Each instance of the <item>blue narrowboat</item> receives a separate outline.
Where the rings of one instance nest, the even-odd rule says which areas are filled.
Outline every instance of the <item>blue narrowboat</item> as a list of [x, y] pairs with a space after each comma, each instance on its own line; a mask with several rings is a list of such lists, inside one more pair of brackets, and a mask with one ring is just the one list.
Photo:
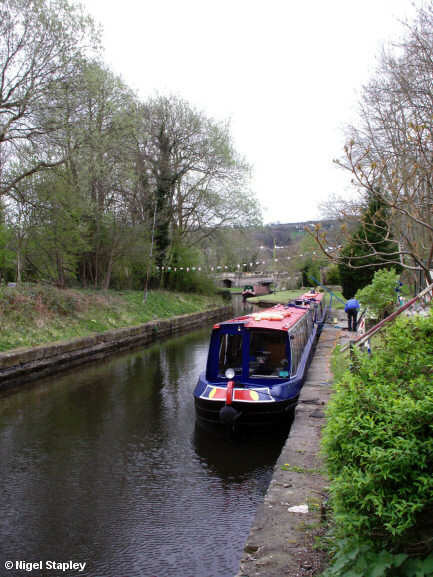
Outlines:
[[239, 317], [214, 325], [210, 342], [206, 371], [200, 376], [194, 391], [195, 409], [198, 424], [207, 427], [224, 427], [234, 431], [240, 429], [277, 427], [283, 430], [290, 426], [298, 399], [314, 349], [328, 311], [323, 293], [309, 292], [287, 305], [277, 305], [269, 309]]

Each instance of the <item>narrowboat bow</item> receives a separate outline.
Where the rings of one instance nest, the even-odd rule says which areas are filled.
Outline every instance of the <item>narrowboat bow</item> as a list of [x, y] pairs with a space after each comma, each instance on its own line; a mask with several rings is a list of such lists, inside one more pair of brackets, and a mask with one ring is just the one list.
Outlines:
[[212, 332], [206, 369], [200, 376], [194, 391], [196, 415], [198, 423], [203, 426], [223, 426], [231, 429], [279, 427], [284, 429], [290, 425], [298, 399], [313, 352], [328, 311], [323, 293], [309, 292], [287, 305], [277, 305], [264, 311], [242, 316], [214, 325]]
[[245, 285], [243, 288], [242, 292], [243, 302], [245, 302], [247, 298], [252, 297], [254, 297], [256, 294], [253, 286], [251, 285]]

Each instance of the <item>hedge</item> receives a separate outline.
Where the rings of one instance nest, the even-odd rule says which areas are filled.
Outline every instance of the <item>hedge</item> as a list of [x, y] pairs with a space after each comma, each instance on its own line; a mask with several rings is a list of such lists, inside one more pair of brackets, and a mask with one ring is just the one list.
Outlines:
[[[366, 353], [358, 353], [356, 374], [346, 372], [336, 386], [336, 391], [328, 407], [328, 419], [323, 438], [323, 446], [331, 483], [331, 501], [335, 522], [335, 533], [348, 553], [347, 536], [351, 536], [370, 551], [397, 556], [399, 565], [411, 557], [426, 559], [433, 550], [433, 314], [426, 317], [399, 318], [386, 332], [371, 356]], [[394, 571], [390, 575], [409, 574]], [[388, 574], [376, 571], [375, 575]]]

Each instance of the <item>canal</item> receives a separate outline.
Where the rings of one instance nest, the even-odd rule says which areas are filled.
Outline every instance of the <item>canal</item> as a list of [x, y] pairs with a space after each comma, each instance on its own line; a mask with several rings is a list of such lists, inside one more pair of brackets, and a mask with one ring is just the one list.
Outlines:
[[[28, 574], [35, 576], [80, 575], [95, 577], [232, 577], [236, 572], [257, 506], [262, 501], [284, 441], [271, 439], [246, 439], [235, 442], [218, 438], [196, 429], [192, 392], [199, 373], [205, 365], [210, 327], [146, 348], [111, 358], [0, 397], [0, 524], [1, 574], [13, 577]], [[3, 570], [6, 560], [32, 562], [47, 561], [87, 563], [83, 571], [43, 571]]]

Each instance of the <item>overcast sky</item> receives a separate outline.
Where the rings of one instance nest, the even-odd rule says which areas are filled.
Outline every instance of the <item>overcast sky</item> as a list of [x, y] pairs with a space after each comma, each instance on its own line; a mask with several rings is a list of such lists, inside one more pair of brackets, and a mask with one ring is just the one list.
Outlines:
[[372, 75], [382, 46], [401, 37], [403, 33], [402, 19], [413, 19], [414, 11], [411, 0], [265, 0], [125, 0], [109, 3], [105, 0], [82, 0], [86, 10], [102, 25], [106, 63], [143, 99], [156, 94], [175, 94], [185, 99], [208, 116], [218, 120], [230, 119], [235, 148], [252, 165], [253, 173], [250, 186], [261, 202], [265, 222], [294, 222], [320, 218], [319, 204], [333, 194], [343, 196], [351, 193], [350, 179], [331, 162], [343, 152], [345, 127], [355, 119], [360, 90]]

